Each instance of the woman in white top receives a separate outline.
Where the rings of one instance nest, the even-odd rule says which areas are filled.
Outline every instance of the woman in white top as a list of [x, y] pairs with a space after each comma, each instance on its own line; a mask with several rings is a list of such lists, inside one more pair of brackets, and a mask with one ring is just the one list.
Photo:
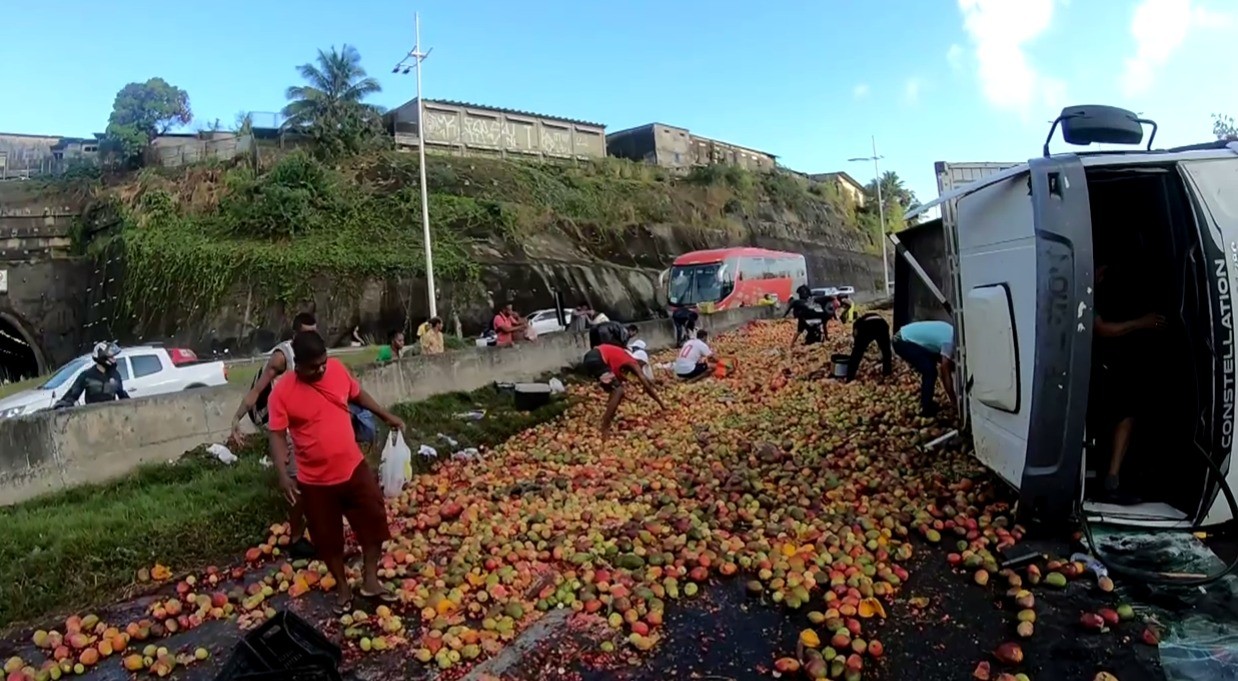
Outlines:
[[647, 349], [645, 341], [639, 339], [631, 341], [628, 347], [628, 352], [639, 362], [643, 374], [652, 381], [654, 380], [654, 375]]
[[698, 330], [695, 338], [688, 339], [683, 345], [673, 365], [673, 370], [678, 378], [686, 381], [699, 379], [707, 375], [710, 369], [708, 360], [713, 356], [713, 352], [705, 342], [708, 337], [708, 332], [704, 330]]

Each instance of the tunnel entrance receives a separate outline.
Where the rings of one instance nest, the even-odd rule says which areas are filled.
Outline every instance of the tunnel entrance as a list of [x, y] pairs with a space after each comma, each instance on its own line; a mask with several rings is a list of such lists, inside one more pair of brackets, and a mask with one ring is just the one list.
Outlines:
[[15, 382], [35, 377], [42, 373], [40, 353], [17, 323], [7, 315], [0, 314], [0, 382], [6, 383]]

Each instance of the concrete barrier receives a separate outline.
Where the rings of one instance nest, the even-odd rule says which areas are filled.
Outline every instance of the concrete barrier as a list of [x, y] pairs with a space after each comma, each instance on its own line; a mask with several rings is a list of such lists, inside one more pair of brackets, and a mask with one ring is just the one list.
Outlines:
[[[173, 460], [200, 444], [223, 441], [229, 434], [231, 418], [244, 392], [242, 386], [227, 386], [39, 414], [0, 421], [0, 505], [9, 505], [49, 492], [120, 476], [145, 463]], [[429, 357], [414, 356], [392, 364], [361, 368], [356, 373], [363, 386], [382, 404], [421, 400], [442, 393], [474, 390], [493, 383], [527, 380], [577, 364], [589, 346], [586, 335], [562, 333], [540, 337], [537, 342], [504, 349], [472, 348]], [[749, 321], [770, 315], [772, 308], [757, 307], [701, 316], [701, 328], [717, 331], [731, 330]], [[639, 322], [640, 335], [653, 350], [673, 345], [673, 329], [669, 320]]]

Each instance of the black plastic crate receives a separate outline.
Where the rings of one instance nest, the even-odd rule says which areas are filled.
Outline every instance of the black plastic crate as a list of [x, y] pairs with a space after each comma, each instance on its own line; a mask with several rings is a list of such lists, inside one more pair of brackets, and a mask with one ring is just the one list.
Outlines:
[[239, 641], [223, 670], [215, 677], [215, 681], [250, 681], [304, 678], [308, 681], [339, 681], [338, 667], [342, 660], [342, 650], [311, 625], [295, 614], [285, 610], [279, 613]]

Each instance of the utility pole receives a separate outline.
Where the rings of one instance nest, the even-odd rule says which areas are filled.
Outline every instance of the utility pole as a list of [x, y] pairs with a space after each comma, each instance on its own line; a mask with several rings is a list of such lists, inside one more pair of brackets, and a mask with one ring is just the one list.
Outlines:
[[888, 298], [891, 294], [886, 231], [887, 227], [884, 212], [884, 204], [881, 177], [878, 162], [882, 157], [878, 155], [874, 134], [871, 138], [872, 144], [872, 155], [868, 157], [855, 157], [847, 160], [851, 162], [859, 162], [872, 161], [874, 166], [875, 180], [881, 232], [880, 236], [882, 255], [884, 286], [885, 293]]
[[[420, 21], [418, 12], [415, 16], [415, 42], [413, 48], [393, 69], [393, 73], [409, 74], [410, 70], [415, 71], [416, 90], [420, 193], [424, 246], [426, 261], [426, 276], [429, 316], [433, 317], [437, 316], [436, 294], [433, 263], [429, 214], [425, 148], [424, 119], [425, 111], [422, 98], [421, 64], [433, 49], [421, 52], [420, 39]], [[398, 117], [394, 124], [398, 126]]]

